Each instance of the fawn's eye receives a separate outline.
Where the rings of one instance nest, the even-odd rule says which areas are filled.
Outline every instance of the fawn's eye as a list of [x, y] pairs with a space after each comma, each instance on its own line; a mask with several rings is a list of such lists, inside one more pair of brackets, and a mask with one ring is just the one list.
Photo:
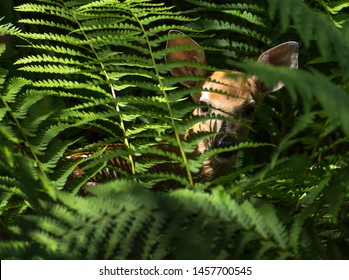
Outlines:
[[210, 109], [209, 110], [209, 106], [206, 102], [202, 101], [200, 102], [200, 106], [199, 110], [200, 114], [204, 115], [208, 113], [209, 113]]
[[255, 102], [253, 101], [249, 103], [248, 103], [244, 109], [243, 114], [244, 117], [248, 118], [252, 118], [254, 116], [255, 110]]

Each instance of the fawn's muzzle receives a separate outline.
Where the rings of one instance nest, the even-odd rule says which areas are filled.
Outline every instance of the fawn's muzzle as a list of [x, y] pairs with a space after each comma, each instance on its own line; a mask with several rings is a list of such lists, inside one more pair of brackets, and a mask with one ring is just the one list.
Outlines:
[[[231, 135], [217, 135], [214, 137], [213, 144], [213, 148], [225, 148], [237, 145], [239, 144], [239, 142], [237, 138]], [[216, 155], [221, 158], [227, 159], [234, 156], [236, 153], [236, 151], [229, 151], [225, 152], [219, 153]]]

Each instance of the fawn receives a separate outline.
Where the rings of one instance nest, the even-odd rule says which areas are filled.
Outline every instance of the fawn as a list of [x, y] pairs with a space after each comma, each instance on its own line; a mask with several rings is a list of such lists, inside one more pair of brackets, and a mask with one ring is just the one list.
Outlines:
[[[191, 95], [193, 101], [202, 105], [193, 111], [193, 115], [209, 115], [213, 117], [197, 124], [188, 131], [184, 137], [186, 137], [192, 133], [205, 132], [215, 133], [215, 135], [199, 142], [195, 153], [202, 153], [213, 148], [224, 148], [236, 145], [247, 138], [250, 125], [255, 115], [255, 111], [267, 93], [273, 92], [283, 87], [283, 83], [279, 82], [273, 86], [267, 86], [254, 75], [247, 78], [241, 73], [236, 71], [219, 71], [211, 73], [201, 67], [187, 66], [171, 68], [172, 75], [179, 78], [184, 78], [182, 84], [188, 87], [201, 87], [202, 91]], [[206, 59], [204, 51], [193, 39], [186, 37], [184, 33], [176, 30], [170, 30], [166, 47], [168, 51], [165, 59], [167, 63], [172, 63], [183, 61], [200, 64], [206, 64]], [[260, 55], [257, 62], [283, 67], [298, 68], [298, 42], [288, 41], [266, 51]], [[236, 154], [232, 152], [222, 152], [206, 159], [198, 176], [202, 180], [209, 181], [222, 175], [227, 174], [232, 170]], [[152, 170], [170, 171], [184, 172], [179, 167], [166, 164]], [[127, 165], [123, 159], [117, 159], [110, 164], [127, 169]], [[81, 177], [82, 171], [78, 166], [73, 173], [73, 177]], [[204, 77], [197, 82], [189, 80], [192, 76]], [[110, 174], [108, 170], [106, 177], [118, 177], [116, 173]], [[165, 150], [171, 148], [160, 144], [161, 148]], [[81, 157], [78, 153], [68, 158]], [[118, 148], [123, 148], [121, 143]]]
[[[202, 107], [194, 110], [193, 115], [211, 115], [221, 116], [225, 118], [213, 118], [195, 125], [188, 133], [207, 132], [217, 133], [214, 137], [210, 137], [198, 143], [197, 153], [203, 153], [212, 148], [223, 148], [236, 145], [247, 138], [250, 124], [255, 116], [255, 110], [262, 101], [266, 94], [281, 89], [284, 85], [281, 81], [273, 86], [267, 86], [254, 75], [247, 78], [241, 73], [236, 71], [225, 71], [209, 72], [200, 67], [183, 66], [171, 69], [171, 73], [176, 77], [189, 77], [182, 84], [188, 87], [196, 86], [202, 88], [202, 91], [191, 95], [193, 101], [202, 105]], [[166, 62], [186, 61], [201, 64], [206, 64], [206, 59], [204, 51], [193, 39], [186, 37], [183, 33], [176, 30], [171, 30], [168, 35], [172, 35], [167, 43], [167, 48], [174, 51], [168, 53], [166, 57]], [[293, 41], [289, 41], [276, 46], [266, 51], [259, 56], [258, 61], [260, 63], [292, 68], [298, 68], [298, 43]], [[223, 152], [205, 160], [200, 176], [206, 180], [211, 180], [221, 175], [227, 174], [232, 168], [235, 157], [235, 153], [231, 152]], [[196, 82], [190, 80], [189, 76], [201, 76], [207, 78], [203, 81]], [[182, 49], [177, 47], [182, 45]]]

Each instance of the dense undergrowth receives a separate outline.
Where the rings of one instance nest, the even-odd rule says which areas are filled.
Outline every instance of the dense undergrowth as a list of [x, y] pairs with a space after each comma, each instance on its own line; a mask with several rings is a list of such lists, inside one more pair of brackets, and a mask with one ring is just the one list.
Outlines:
[[[65, 1], [39, 0], [2, 7], [5, 12], [0, 27], [2, 37], [0, 73], [0, 212], [1, 216], [0, 255], [2, 259], [306, 259], [349, 259], [349, 62], [349, 6], [347, 1], [316, 0], [218, 1], [190, 0], [185, 1], [89, 0]], [[267, 96], [257, 113], [248, 142], [242, 143], [237, 147], [243, 154], [232, 173], [209, 182], [202, 182], [196, 176], [204, 157], [188, 157], [204, 134], [183, 139], [179, 137], [196, 122], [203, 120], [189, 116], [195, 107], [187, 96], [198, 89], [183, 88], [169, 72], [171, 66], [164, 61], [166, 43], [170, 29], [178, 29], [196, 39], [205, 50], [209, 69], [239, 69], [250, 74], [256, 74], [266, 82], [284, 81], [285, 89]], [[291, 39], [300, 43], [300, 69], [296, 71], [283, 70], [258, 64], [250, 60], [274, 45]], [[183, 188], [160, 191], [151, 190], [158, 182], [167, 181]], [[180, 173], [171, 170], [159, 171], [155, 167], [169, 162], [180, 167]], [[79, 165], [84, 173], [73, 179], [69, 176]], [[102, 173], [98, 186], [85, 188]], [[121, 158], [122, 164], [113, 164], [109, 159]], [[157, 146], [159, 142], [171, 148], [165, 151]], [[122, 145], [122, 149], [107, 148], [114, 143]], [[87, 156], [66, 157], [76, 152]], [[158, 157], [141, 156], [150, 153]]]

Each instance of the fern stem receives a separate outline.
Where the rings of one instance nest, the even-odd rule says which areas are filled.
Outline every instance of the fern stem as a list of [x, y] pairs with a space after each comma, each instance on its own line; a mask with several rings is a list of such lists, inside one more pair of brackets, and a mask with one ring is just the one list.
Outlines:
[[[89, 46], [96, 58], [100, 63], [103, 72], [105, 76], [107, 81], [109, 82], [109, 86], [111, 90], [111, 93], [114, 99], [117, 97], [110, 78], [108, 73], [105, 68], [104, 64], [102, 62], [99, 58], [98, 54], [92, 44], [89, 44]], [[120, 108], [116, 103], [115, 109], [118, 114], [119, 118], [119, 123], [123, 136], [124, 140], [123, 140], [125, 145], [127, 149], [130, 149], [130, 144], [127, 138], [126, 133], [126, 129], [122, 116]], [[72, 13], [72, 16], [75, 20], [77, 24], [82, 31], [83, 35], [87, 40], [89, 38], [88, 37], [86, 33], [83, 29], [81, 25], [79, 20], [76, 17], [74, 13]], [[135, 163], [133, 158], [131, 154], [128, 157], [130, 162], [132, 175], [135, 175]], [[63, 5], [65, 5], [64, 1], [61, 1]]]
[[11, 108], [7, 102], [2, 98], [1, 99], [2, 101], [10, 115], [23, 138], [24, 142], [26, 146], [29, 150], [35, 162], [36, 163], [44, 181], [41, 182], [45, 184], [46, 188], [49, 192], [50, 197], [54, 199], [56, 199], [56, 194], [52, 191], [52, 187], [47, 185], [48, 183], [49, 185], [50, 180], [48, 177], [44, 167], [37, 155], [34, 148], [33, 148], [27, 135], [22, 127], [21, 123], [11, 109]]
[[166, 101], [167, 108], [172, 126], [174, 131], [176, 141], [177, 141], [178, 145], [185, 167], [185, 168], [190, 186], [194, 189], [195, 189], [195, 187], [192, 175], [190, 169], [188, 159], [182, 145], [180, 134], [178, 132], [174, 118], [170, 102], [167, 95], [165, 88], [162, 82], [162, 79], [158, 70], [157, 65], [147, 33], [143, 25], [139, 19], [136, 14], [134, 14], [132, 9], [128, 4], [128, 7], [131, 13], [136, 20], [140, 27], [145, 37], [152, 62], [155, 73], [159, 83], [160, 89]]

